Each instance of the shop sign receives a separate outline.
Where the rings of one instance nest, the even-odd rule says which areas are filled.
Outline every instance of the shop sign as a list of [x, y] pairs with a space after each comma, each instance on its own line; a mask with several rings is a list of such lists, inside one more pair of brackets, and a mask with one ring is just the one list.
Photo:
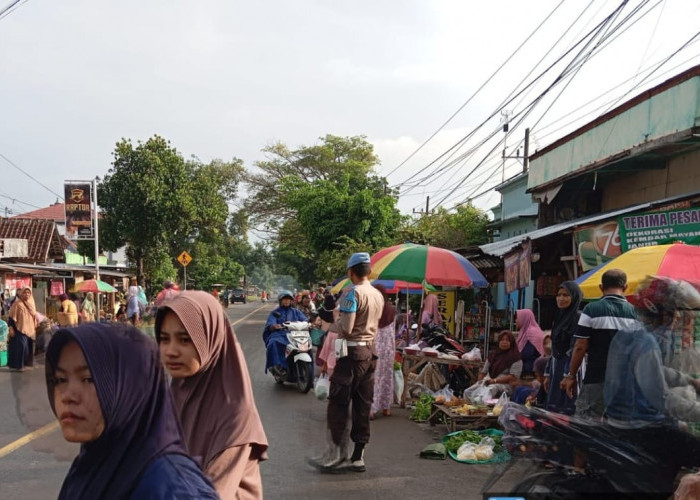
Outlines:
[[531, 279], [531, 261], [532, 243], [529, 239], [522, 243], [520, 248], [511, 252], [504, 257], [504, 268], [506, 293], [510, 294], [516, 290], [528, 287]]
[[676, 241], [692, 243], [700, 238], [700, 207], [688, 207], [684, 208], [626, 215], [618, 218], [619, 230], [622, 251], [644, 246], [651, 246]]
[[24, 258], [28, 257], [28, 240], [26, 239], [4, 238], [0, 240], [0, 257], [9, 258]]
[[574, 239], [577, 246], [580, 261], [582, 269], [585, 272], [611, 260], [622, 254], [619, 227], [617, 221], [612, 220], [598, 224], [590, 225], [581, 227], [574, 231]]
[[436, 295], [438, 300], [438, 309], [442, 318], [443, 325], [453, 336], [455, 332], [455, 305], [456, 291], [439, 291], [435, 292], [429, 291], [428, 294]]
[[30, 276], [20, 276], [13, 273], [5, 273], [5, 287], [11, 291], [28, 287], [31, 287], [32, 281]]
[[64, 186], [65, 204], [66, 236], [70, 239], [94, 239], [93, 223], [91, 207], [92, 205], [92, 183], [84, 181], [74, 182], [65, 181]]
[[63, 280], [55, 280], [51, 281], [51, 288], [50, 295], [53, 296], [59, 296], [65, 293], [64, 288], [64, 284]]

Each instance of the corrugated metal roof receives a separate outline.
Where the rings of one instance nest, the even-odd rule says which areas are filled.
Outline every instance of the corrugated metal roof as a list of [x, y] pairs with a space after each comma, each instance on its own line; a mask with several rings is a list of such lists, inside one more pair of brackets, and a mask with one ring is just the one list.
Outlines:
[[628, 213], [666, 204], [678, 200], [690, 197], [699, 193], [690, 193], [636, 205], [621, 209], [561, 223], [543, 228], [524, 234], [509, 238], [505, 240], [483, 245], [479, 247], [484, 254], [492, 255], [500, 257], [506, 254], [519, 245], [527, 239], [536, 240], [574, 227], [609, 219]]

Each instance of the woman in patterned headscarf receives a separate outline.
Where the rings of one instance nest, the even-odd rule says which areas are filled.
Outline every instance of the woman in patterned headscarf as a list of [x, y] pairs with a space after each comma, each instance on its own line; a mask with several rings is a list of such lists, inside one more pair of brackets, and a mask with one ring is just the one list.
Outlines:
[[24, 370], [25, 366], [32, 367], [34, 358], [34, 348], [36, 336], [36, 309], [31, 288], [25, 286], [11, 306], [9, 314], [8, 365], [10, 369], [20, 371]]

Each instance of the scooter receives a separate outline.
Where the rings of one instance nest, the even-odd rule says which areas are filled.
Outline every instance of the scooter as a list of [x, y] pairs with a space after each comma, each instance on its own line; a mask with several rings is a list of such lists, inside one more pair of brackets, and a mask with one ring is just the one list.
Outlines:
[[510, 495], [528, 498], [667, 498], [673, 491], [674, 480], [680, 468], [667, 463], [647, 452], [638, 444], [621, 439], [611, 427], [600, 423], [512, 403], [508, 403], [502, 411], [499, 422], [504, 429], [503, 446], [516, 459], [497, 467], [481, 491], [486, 494], [495, 493], [504, 475], [518, 462], [527, 467], [521, 479], [510, 491]]
[[295, 383], [299, 391], [303, 393], [308, 393], [313, 384], [314, 376], [314, 370], [312, 346], [310, 331], [311, 326], [308, 322], [298, 321], [296, 322], [285, 322], [284, 326], [287, 331], [287, 345], [285, 350], [287, 366], [286, 371], [281, 371], [277, 369], [271, 370], [276, 382], [281, 385], [286, 382]]

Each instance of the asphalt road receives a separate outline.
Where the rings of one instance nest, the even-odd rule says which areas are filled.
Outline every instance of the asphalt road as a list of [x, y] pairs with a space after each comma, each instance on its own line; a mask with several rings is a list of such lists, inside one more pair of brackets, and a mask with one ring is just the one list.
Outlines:
[[[365, 455], [367, 472], [341, 475], [322, 475], [306, 463], [307, 457], [314, 455], [324, 447], [326, 402], [317, 401], [312, 392], [303, 395], [293, 385], [277, 385], [270, 375], [264, 375], [264, 349], [260, 333], [273, 304], [248, 303], [231, 305], [227, 311], [245, 353], [259, 411], [270, 443], [269, 459], [261, 465], [265, 498], [291, 498], [324, 499], [336, 497], [347, 499], [422, 499], [432, 497], [470, 499], [483, 498], [479, 490], [492, 471], [492, 467], [460, 464], [451, 460], [435, 461], [419, 459], [418, 454], [423, 447], [438, 440], [446, 430], [408, 421], [408, 410], [394, 409], [391, 417], [378, 417], [372, 424], [372, 438]], [[12, 373], [0, 367], [0, 499], [43, 499], [56, 497], [78, 447], [64, 441], [57, 427], [46, 427], [54, 422], [47, 400], [43, 371], [43, 359], [39, 357], [37, 369], [22, 373]], [[26, 443], [16, 441], [37, 430], [46, 434]]]

